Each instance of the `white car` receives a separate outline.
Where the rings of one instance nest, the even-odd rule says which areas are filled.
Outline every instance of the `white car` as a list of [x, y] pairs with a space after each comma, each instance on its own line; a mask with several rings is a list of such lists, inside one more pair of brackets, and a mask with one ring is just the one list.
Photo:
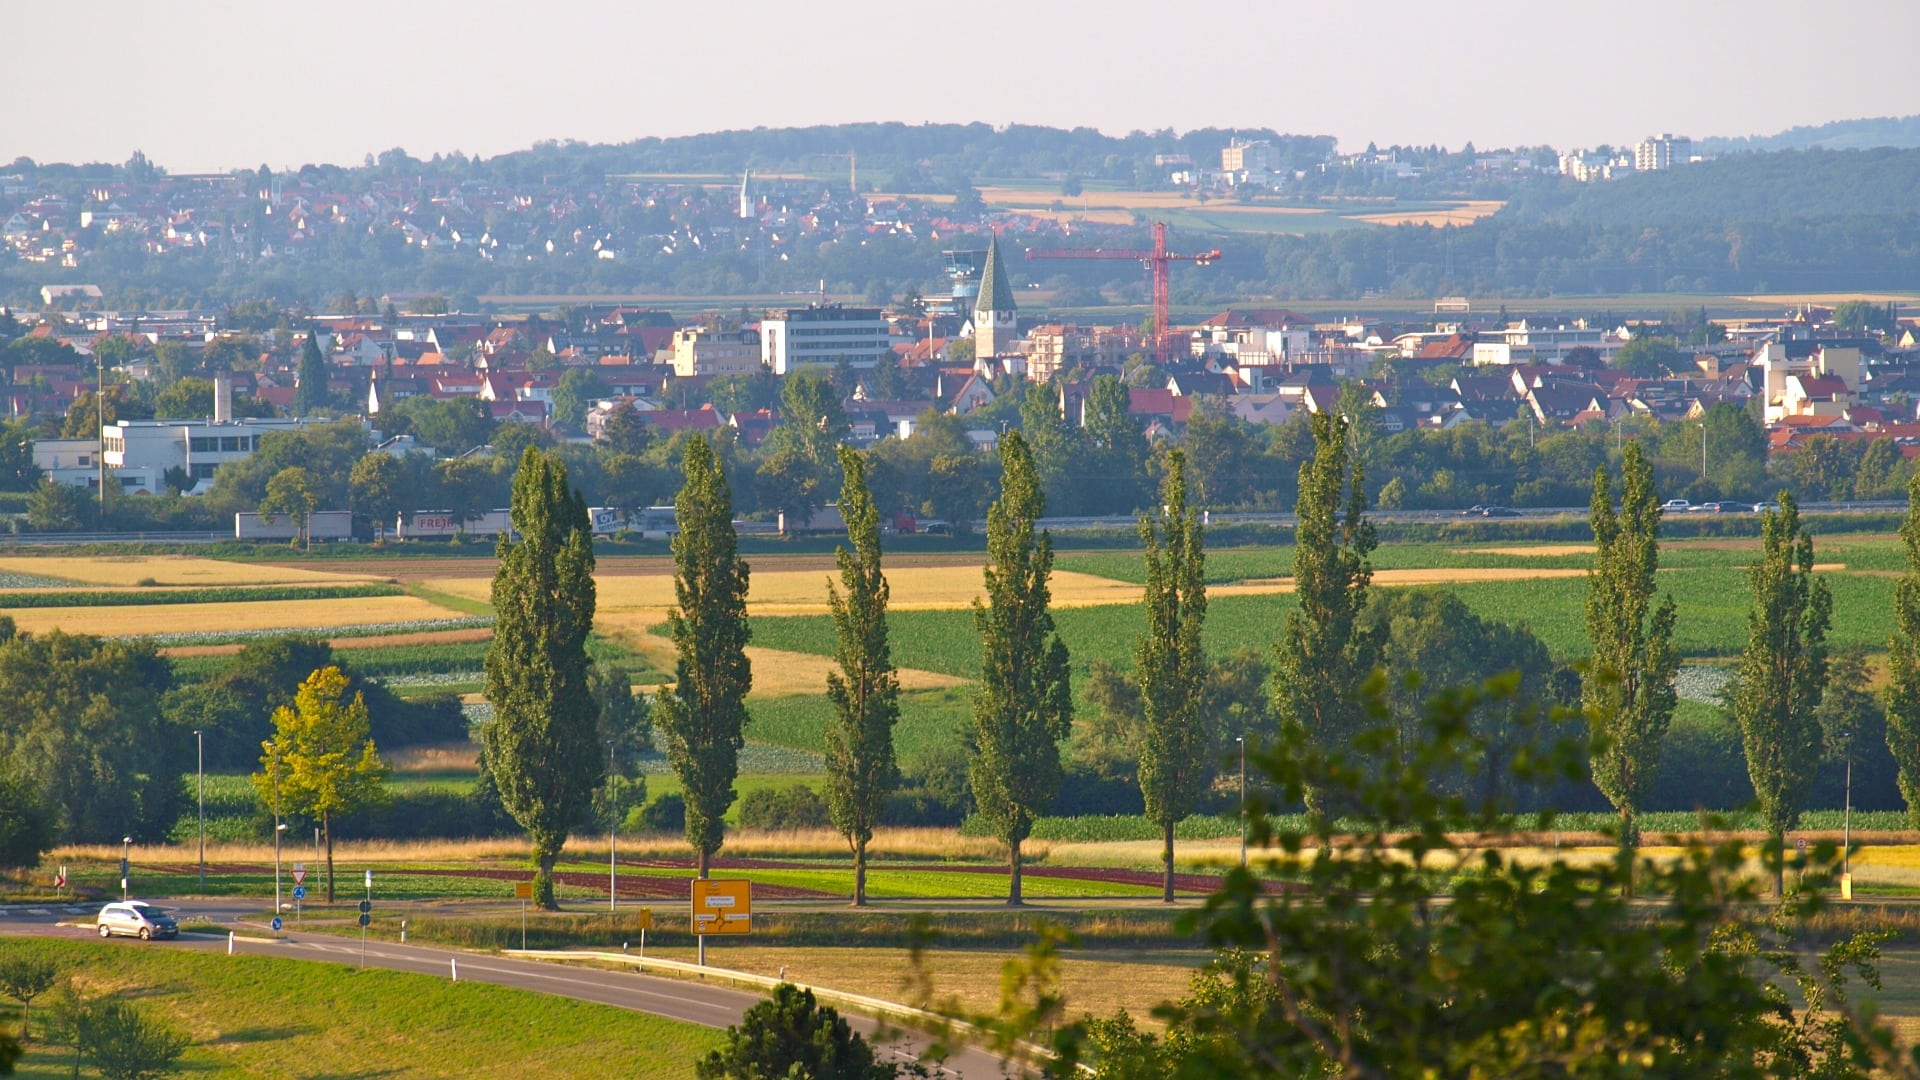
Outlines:
[[117, 935], [138, 937], [143, 940], [178, 937], [178, 925], [175, 919], [159, 908], [141, 901], [126, 901], [106, 904], [97, 917], [97, 927], [100, 937], [106, 938]]
[[1670, 499], [1663, 504], [1661, 508], [1665, 512], [1686, 511], [1691, 510], [1691, 505], [1689, 501], [1685, 499]]

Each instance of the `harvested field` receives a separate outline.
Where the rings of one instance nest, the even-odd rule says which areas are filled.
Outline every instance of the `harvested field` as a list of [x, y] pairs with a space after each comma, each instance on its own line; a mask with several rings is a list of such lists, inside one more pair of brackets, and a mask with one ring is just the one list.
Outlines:
[[431, 773], [468, 772], [477, 774], [479, 745], [471, 740], [457, 743], [411, 746], [385, 752], [381, 755], [396, 775]]
[[[1588, 571], [1583, 568], [1416, 568], [1375, 570], [1371, 582], [1378, 587], [1403, 587], [1456, 584], [1472, 582], [1559, 578], [1584, 576]], [[1272, 578], [1211, 586], [1207, 589], [1210, 597], [1288, 593], [1295, 591], [1292, 578]]]
[[1506, 204], [1498, 200], [1474, 200], [1441, 210], [1373, 213], [1348, 215], [1351, 219], [1384, 226], [1393, 226], [1409, 224], [1436, 227], [1451, 225], [1463, 226], [1498, 212]]
[[356, 564], [352, 571], [330, 572], [283, 565], [230, 562], [195, 556], [158, 555], [78, 557], [58, 556], [37, 557], [27, 556], [0, 558], [0, 572], [35, 575], [93, 585], [132, 587], [149, 580], [160, 586], [219, 586], [285, 584], [340, 584], [384, 580]]
[[[243, 602], [157, 606], [117, 606], [18, 610], [12, 615], [19, 630], [40, 634], [52, 630], [108, 636], [126, 636], [191, 633], [212, 635], [225, 632], [282, 629], [309, 629], [324, 631], [335, 627], [454, 618], [460, 614], [413, 596], [368, 599], [336, 599], [253, 603]], [[383, 638], [381, 644], [392, 644], [392, 640]]]
[[[757, 699], [825, 693], [827, 673], [838, 669], [832, 657], [749, 645], [747, 654], [752, 667], [753, 685], [748, 698]], [[596, 630], [615, 639], [647, 660], [657, 670], [672, 673], [677, 657], [671, 641], [649, 630], [667, 617], [664, 609], [656, 613], [618, 614], [596, 617]], [[966, 681], [949, 675], [904, 667], [898, 673], [902, 690], [922, 690], [964, 685]]]
[[1453, 553], [1458, 554], [1525, 557], [1554, 557], [1593, 554], [1593, 544], [1546, 544], [1505, 547], [1484, 547], [1452, 549]]

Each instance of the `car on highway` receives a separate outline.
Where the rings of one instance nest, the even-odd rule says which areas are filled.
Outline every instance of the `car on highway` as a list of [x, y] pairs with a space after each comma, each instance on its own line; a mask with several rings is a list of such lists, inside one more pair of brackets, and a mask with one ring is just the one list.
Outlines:
[[1692, 509], [1691, 504], [1688, 500], [1676, 498], [1667, 500], [1661, 507], [1662, 510], [1668, 512], [1683, 512]]
[[1763, 513], [1768, 511], [1779, 512], [1781, 508], [1778, 502], [1774, 501], [1766, 501], [1752, 504], [1751, 508], [1751, 512], [1756, 514]]
[[1467, 517], [1473, 517], [1484, 516], [1486, 506], [1480, 504], [1476, 504], [1460, 511], [1458, 516]]
[[160, 908], [142, 901], [125, 901], [106, 904], [97, 916], [98, 933], [103, 938], [119, 935], [137, 937], [143, 940], [178, 937], [178, 925], [176, 920]]
[[1748, 509], [1748, 504], [1728, 501], [1711, 501], [1693, 505], [1688, 512], [1715, 513], [1726, 513], [1743, 512]]
[[1495, 505], [1489, 505], [1482, 508], [1480, 516], [1490, 518], [1516, 518], [1522, 516], [1520, 511], [1507, 507]]

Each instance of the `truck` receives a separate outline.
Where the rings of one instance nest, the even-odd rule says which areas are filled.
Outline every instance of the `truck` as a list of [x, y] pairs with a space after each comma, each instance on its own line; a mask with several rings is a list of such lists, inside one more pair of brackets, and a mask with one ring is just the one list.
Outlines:
[[403, 514], [397, 521], [393, 535], [402, 540], [423, 539], [445, 539], [460, 535], [477, 538], [496, 537], [511, 530], [509, 511], [505, 509], [494, 509], [462, 522], [453, 512], [445, 510], [418, 510], [409, 518]]
[[645, 507], [634, 519], [630, 527], [644, 539], [666, 539], [678, 533], [676, 510], [673, 505]]
[[[289, 541], [301, 538], [299, 532], [288, 515], [268, 515], [242, 511], [235, 514], [235, 537], [240, 540], [269, 541]], [[352, 513], [348, 511], [316, 511], [309, 516], [306, 526], [307, 541], [339, 541], [353, 539]]]
[[799, 535], [845, 533], [846, 523], [837, 505], [830, 504], [818, 508], [803, 520], [799, 519], [790, 520], [784, 510], [779, 514], [778, 523], [780, 532], [784, 535], [795, 536]]
[[590, 507], [588, 511], [592, 535], [608, 535], [628, 527], [626, 510], [610, 507]]

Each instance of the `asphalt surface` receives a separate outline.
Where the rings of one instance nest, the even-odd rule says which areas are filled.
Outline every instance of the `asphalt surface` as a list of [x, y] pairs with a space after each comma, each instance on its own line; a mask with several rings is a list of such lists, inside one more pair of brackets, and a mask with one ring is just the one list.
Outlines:
[[[616, 1007], [720, 1029], [739, 1022], [745, 1011], [762, 999], [760, 995], [685, 979], [674, 979], [551, 962], [512, 959], [484, 953], [369, 941], [363, 954], [366, 967], [448, 977], [461, 982], [484, 982]], [[235, 930], [233, 953], [360, 966], [363, 946], [352, 938], [327, 934], [289, 934], [276, 941], [248, 940], [271, 932], [257, 921], [258, 902], [207, 900], [171, 904], [154, 901], [183, 922], [208, 920]], [[90, 921], [100, 904], [0, 905], [0, 935], [93, 938]], [[866, 1017], [847, 1013], [848, 1022], [884, 1052], [902, 1060], [915, 1061], [931, 1040], [927, 1035], [882, 1024]], [[934, 1075], [949, 1080], [997, 1080], [1014, 1072], [997, 1057], [980, 1049], [963, 1046], [935, 1069]], [[112, 942], [132, 948], [184, 948], [210, 952], [226, 952], [230, 943], [224, 936], [187, 934], [174, 941], [145, 942], [117, 937]], [[87, 927], [59, 926], [71, 921], [87, 921]]]

